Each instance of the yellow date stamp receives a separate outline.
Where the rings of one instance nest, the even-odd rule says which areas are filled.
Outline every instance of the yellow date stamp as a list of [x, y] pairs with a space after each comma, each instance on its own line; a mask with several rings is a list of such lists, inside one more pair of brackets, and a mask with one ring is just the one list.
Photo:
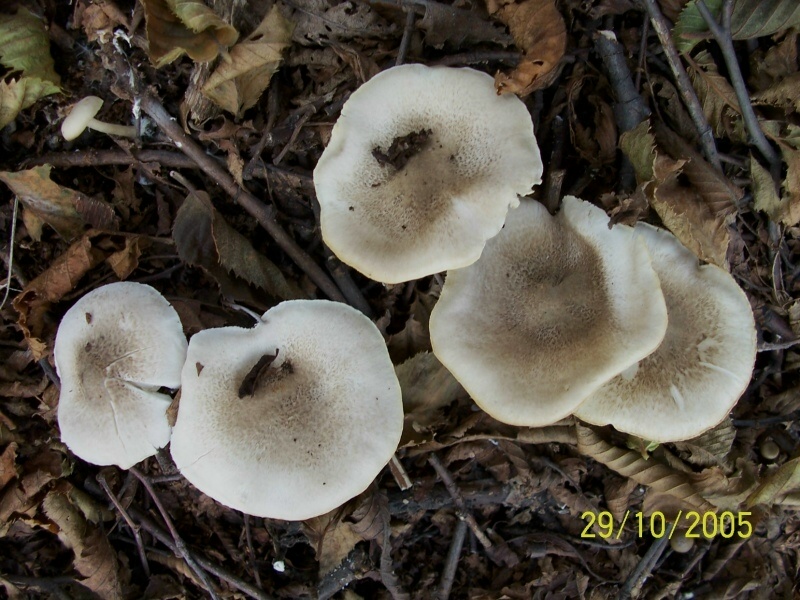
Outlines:
[[586, 511], [580, 516], [587, 523], [581, 534], [581, 538], [620, 539], [626, 526], [630, 525], [631, 530], [640, 538], [648, 534], [655, 538], [661, 538], [666, 535], [671, 540], [675, 534], [691, 539], [721, 537], [728, 539], [735, 538], [747, 539], [753, 535], [753, 526], [750, 520], [753, 512], [743, 511], [735, 513], [731, 511], [716, 512], [679, 511], [674, 520], [669, 519], [660, 511], [655, 511], [649, 515], [628, 510], [619, 522], [610, 511]]

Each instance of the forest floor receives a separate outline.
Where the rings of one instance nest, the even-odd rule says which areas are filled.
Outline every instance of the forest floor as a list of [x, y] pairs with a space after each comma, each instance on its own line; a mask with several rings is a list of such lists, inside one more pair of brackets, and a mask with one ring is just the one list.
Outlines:
[[[0, 595], [12, 598], [366, 598], [423, 599], [800, 598], [800, 388], [798, 384], [800, 325], [800, 113], [799, 10], [794, 0], [707, 2], [712, 11], [733, 5], [731, 27], [710, 35], [700, 13], [680, 0], [528, 0], [514, 1], [342, 0], [239, 0], [207, 2], [216, 13], [198, 13], [191, 32], [181, 21], [197, 4], [175, 0], [32, 0], [3, 3], [0, 15], [0, 120], [0, 276], [9, 291], [0, 311]], [[544, 163], [543, 182], [532, 195], [555, 213], [564, 194], [579, 196], [603, 208], [615, 222], [665, 225], [701, 259], [727, 269], [747, 294], [755, 315], [759, 348], [751, 383], [726, 421], [697, 439], [657, 445], [570, 418], [545, 428], [512, 428], [485, 415], [432, 357], [427, 325], [445, 274], [396, 285], [377, 284], [339, 262], [322, 243], [312, 173], [345, 101], [365, 80], [398, 63], [473, 67], [493, 76], [500, 91], [519, 94], [531, 114]], [[300, 522], [249, 517], [213, 501], [178, 475], [167, 450], [128, 471], [84, 463], [61, 443], [56, 419], [60, 388], [51, 352], [60, 318], [77, 299], [99, 286], [121, 279], [152, 284], [174, 305], [189, 336], [208, 328], [253, 322], [235, 304], [261, 313], [290, 295], [347, 301], [372, 318], [384, 336], [405, 391], [406, 429], [397, 457], [366, 492], [330, 514]], [[138, 127], [134, 139], [90, 131], [67, 143], [59, 134], [63, 117], [74, 102], [91, 93], [106, 101], [98, 119]], [[30, 31], [31, 46], [14, 46], [17, 31]], [[696, 530], [718, 534], [685, 538], [694, 511]], [[666, 533], [681, 513], [685, 517], [672, 541]], [[745, 88], [734, 89], [738, 70]]]

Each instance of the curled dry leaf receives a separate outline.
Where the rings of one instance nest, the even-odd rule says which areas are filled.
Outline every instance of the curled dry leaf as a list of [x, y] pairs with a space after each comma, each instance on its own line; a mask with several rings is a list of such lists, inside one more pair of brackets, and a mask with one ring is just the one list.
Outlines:
[[621, 475], [628, 477], [640, 484], [648, 486], [658, 492], [672, 495], [692, 506], [695, 510], [715, 512], [716, 508], [701, 496], [694, 487], [688, 474], [675, 469], [652, 457], [646, 460], [638, 452], [617, 447], [604, 440], [594, 428], [577, 424], [578, 450], [583, 454], [590, 457], [607, 466]]
[[747, 498], [747, 505], [751, 507], [758, 504], [779, 504], [791, 506], [800, 506], [800, 457], [788, 461], [780, 467], [768, 474], [753, 493]]
[[649, 121], [643, 121], [634, 129], [623, 134], [620, 139], [621, 148], [634, 166], [639, 186], [644, 192], [650, 205], [658, 214], [667, 228], [687, 247], [703, 260], [724, 268], [727, 264], [727, 252], [730, 241], [728, 226], [734, 215], [736, 204], [744, 195], [744, 191], [733, 184], [703, 159], [695, 149], [665, 127], [657, 125], [658, 139], [649, 130]]
[[508, 26], [515, 43], [524, 53], [522, 60], [510, 74], [498, 73], [495, 77], [495, 85], [499, 93], [513, 93], [523, 97], [538, 89], [548, 87], [558, 72], [557, 68], [566, 50], [567, 35], [565, 23], [553, 0], [524, 0], [517, 2], [510, 0], [486, 0], [488, 12]]
[[67, 496], [57, 491], [52, 491], [45, 498], [42, 504], [44, 511], [48, 518], [58, 526], [59, 536], [63, 543], [75, 552], [74, 567], [85, 579], [81, 580], [81, 584], [88, 588], [104, 600], [121, 600], [123, 597], [120, 579], [120, 568], [115, 554], [104, 532], [90, 523], [79, 510], [75, 507]]
[[[114, 227], [115, 217], [113, 209], [105, 202], [89, 197], [78, 191], [59, 185], [50, 179], [51, 168], [49, 164], [22, 171], [14, 172], [0, 171], [0, 178], [18, 196], [26, 211], [32, 213], [40, 221], [52, 226], [62, 238], [71, 240], [82, 232], [87, 224], [95, 228], [108, 229]], [[28, 232], [38, 242], [41, 237], [41, 230]]]
[[293, 25], [282, 16], [276, 4], [266, 15], [256, 30], [245, 39], [231, 48], [228, 60], [222, 61], [203, 86], [202, 93], [222, 108], [238, 116], [256, 103], [269, 84], [270, 80], [282, 61], [282, 52], [290, 45]]
[[226, 23], [204, 4], [198, 0], [142, 0], [145, 14], [149, 56], [155, 67], [162, 67], [172, 62], [185, 53], [197, 62], [207, 62], [216, 58], [221, 50], [235, 43], [238, 37], [238, 31]]
[[487, 20], [484, 15], [474, 10], [468, 10], [445, 4], [430, 1], [425, 3], [425, 11], [423, 19], [419, 23], [419, 28], [425, 31], [425, 43], [436, 48], [442, 48], [446, 45], [456, 48], [487, 42], [499, 44], [505, 46], [509, 45], [512, 41], [511, 37], [497, 23]]

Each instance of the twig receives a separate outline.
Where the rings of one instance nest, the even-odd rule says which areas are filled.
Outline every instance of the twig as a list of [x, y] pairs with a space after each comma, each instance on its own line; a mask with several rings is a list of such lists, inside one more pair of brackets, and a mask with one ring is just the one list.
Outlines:
[[450, 595], [462, 549], [465, 539], [468, 526], [464, 520], [458, 520], [456, 527], [449, 549], [437, 592], [436, 600], [448, 600]]
[[245, 525], [245, 534], [251, 568], [255, 582], [258, 587], [262, 587], [260, 575], [256, 561], [255, 550], [252, 542], [251, 523], [251, 515], [243, 514]]
[[690, 79], [681, 61], [671, 36], [669, 24], [659, 8], [656, 0], [640, 0], [644, 5], [664, 50], [665, 55], [676, 80], [679, 92], [700, 135], [700, 141], [703, 152], [708, 161], [717, 169], [722, 170], [712, 130], [703, 112], [702, 106], [691, 83]]
[[14, 243], [16, 232], [16, 227], [19, 203], [18, 195], [15, 195], [14, 198], [9, 245], [9, 252], [7, 276], [5, 286], [5, 290], [2, 302], [0, 302], [0, 311], [4, 307], [9, 297], [11, 289], [11, 282], [13, 274], [14, 254]]
[[[637, 91], [622, 48], [612, 31], [599, 31], [595, 38], [595, 46], [602, 59], [616, 99], [613, 109], [616, 121], [621, 132], [626, 132], [632, 130], [650, 114], [642, 97]], [[636, 181], [633, 166], [628, 157], [623, 154], [620, 171], [620, 178], [623, 189], [630, 191], [635, 187]]]
[[177, 553], [187, 564], [198, 577], [213, 600], [219, 600], [219, 596], [216, 593], [204, 570], [200, 567], [192, 553], [188, 549], [171, 520], [158, 495], [153, 487], [147, 477], [136, 469], [132, 467], [128, 470], [144, 485], [159, 511], [163, 520], [172, 536]]
[[247, 190], [238, 186], [232, 177], [191, 138], [169, 114], [160, 102], [148, 93], [141, 97], [141, 107], [176, 145], [179, 149], [196, 162], [199, 167], [254, 218], [320, 289], [330, 299], [344, 302], [345, 298], [333, 282], [315, 262], [297, 244], [275, 220], [275, 209], [264, 204]]
[[146, 577], [149, 579], [151, 574], [143, 542], [140, 533], [140, 526], [133, 522], [127, 511], [121, 504], [107, 482], [102, 471], [95, 477], [111, 501], [125, 521], [132, 532], [135, 540], [138, 551], [141, 564]]
[[[196, 561], [202, 568], [244, 593], [257, 600], [274, 600], [274, 598], [218, 565], [200, 556], [196, 556]], [[145, 530], [170, 549], [173, 553], [178, 554], [177, 546], [167, 533], [152, 520], [146, 513], [132, 505], [129, 509], [129, 514], [135, 518]]]
[[506, 62], [515, 67], [520, 61], [522, 56], [519, 52], [507, 51], [476, 51], [446, 56], [430, 63], [431, 65], [436, 66], [440, 65], [447, 66], [482, 63], [492, 61]]
[[789, 415], [779, 415], [771, 417], [767, 417], [756, 419], [733, 419], [732, 424], [736, 427], [751, 427], [755, 428], [768, 426], [795, 421], [800, 418], [800, 410], [798, 410], [788, 414]]
[[45, 154], [25, 160], [21, 165], [25, 168], [38, 165], [48, 164], [54, 167], [62, 168], [81, 167], [90, 167], [104, 165], [115, 165], [124, 166], [139, 163], [155, 163], [168, 168], [198, 169], [199, 167], [196, 162], [186, 155], [168, 150], [143, 150], [128, 152], [118, 149], [99, 150], [89, 149], [81, 151]]
[[325, 246], [324, 251], [326, 259], [326, 267], [339, 288], [349, 303], [369, 318], [373, 318], [374, 314], [369, 304], [360, 290], [353, 280], [347, 267]]
[[669, 543], [669, 536], [665, 535], [654, 541], [624, 583], [617, 596], [617, 600], [630, 600], [633, 590], [641, 586], [650, 574], [652, 570]]
[[722, 10], [722, 26], [718, 23], [705, 4], [704, 0], [698, 0], [696, 5], [701, 15], [719, 46], [733, 87], [741, 110], [745, 126], [752, 141], [770, 165], [774, 177], [778, 174], [781, 166], [781, 159], [770, 144], [760, 126], [752, 105], [736, 55], [731, 34], [731, 19], [733, 8], [733, 0], [724, 0]]
[[800, 344], [800, 339], [793, 339], [781, 342], [775, 343], [762, 342], [758, 344], [757, 352], [761, 352], [783, 350], [794, 347], [795, 345]]
[[360, 578], [363, 574], [369, 570], [369, 558], [363, 548], [359, 546], [352, 550], [341, 564], [332, 571], [324, 576], [317, 589], [318, 600], [328, 600], [341, 590], [346, 587], [352, 582]]
[[405, 469], [395, 453], [389, 463], [389, 467], [392, 474], [401, 491], [406, 491], [413, 487], [413, 483]]
[[459, 517], [465, 521], [483, 547], [487, 550], [491, 549], [493, 545], [491, 541], [483, 531], [473, 516], [469, 511], [458, 487], [450, 474], [435, 454], [431, 454], [428, 458], [428, 462], [435, 470], [450, 494], [459, 513]]
[[406, 20], [404, 30], [395, 65], [398, 66], [404, 63], [408, 51], [416, 17], [415, 10], [411, 8], [406, 8]]

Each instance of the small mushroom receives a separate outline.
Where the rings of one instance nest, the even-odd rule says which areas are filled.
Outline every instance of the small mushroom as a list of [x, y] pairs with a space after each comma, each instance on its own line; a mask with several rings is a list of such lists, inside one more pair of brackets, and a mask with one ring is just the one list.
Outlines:
[[344, 105], [329, 142], [314, 171], [314, 183], [321, 210], [321, 230], [324, 241], [338, 258], [372, 279], [386, 283], [396, 283], [471, 264], [478, 259], [487, 240], [499, 232], [509, 209], [518, 206], [518, 196], [528, 194], [541, 180], [543, 167], [527, 107], [513, 94], [497, 96], [492, 76], [469, 68], [428, 67], [412, 63], [385, 70], [357, 89]]
[[136, 127], [105, 123], [94, 118], [103, 105], [103, 100], [95, 96], [87, 96], [71, 107], [70, 111], [62, 123], [61, 132], [65, 140], [70, 141], [81, 135], [86, 128], [121, 137], [136, 137]]
[[320, 300], [296, 300], [281, 303], [264, 314], [254, 328], [226, 327], [202, 331], [192, 337], [183, 374], [181, 399], [171, 444], [172, 457], [183, 475], [201, 491], [225, 505], [252, 515], [298, 521], [328, 512], [365, 490], [395, 453], [403, 427], [403, 410], [399, 384], [382, 336], [373, 323], [356, 310], [344, 304]]
[[608, 226], [609, 219], [601, 209], [574, 197], [566, 197], [558, 216], [552, 217], [542, 205], [529, 199], [508, 216], [505, 228], [488, 243], [480, 259], [470, 267], [449, 271], [440, 298], [429, 319], [433, 352], [470, 394], [476, 403], [494, 418], [513, 425], [544, 426], [569, 415], [594, 390], [621, 371], [648, 355], [659, 345], [668, 324], [664, 299], [644, 244], [627, 225]]
[[177, 313], [158, 291], [147, 285], [130, 282], [119, 282], [100, 287], [81, 298], [65, 314], [58, 329], [54, 351], [56, 368], [61, 380], [58, 420], [62, 440], [72, 452], [87, 462], [99, 465], [115, 464], [122, 468], [128, 468], [166, 446], [171, 435], [166, 412], [171, 402], [171, 397], [158, 391], [162, 387], [175, 389], [180, 387], [180, 375], [186, 355], [187, 343]]
[[634, 232], [646, 245], [660, 280], [667, 307], [669, 322], [665, 337], [656, 351], [595, 391], [574, 413], [580, 418], [596, 425], [612, 425], [619, 430], [656, 442], [678, 441], [696, 437], [720, 423], [729, 413], [750, 382], [756, 354], [756, 331], [751, 307], [746, 296], [730, 274], [713, 264], [700, 265], [696, 256], [679, 242], [670, 232], [640, 222]]

